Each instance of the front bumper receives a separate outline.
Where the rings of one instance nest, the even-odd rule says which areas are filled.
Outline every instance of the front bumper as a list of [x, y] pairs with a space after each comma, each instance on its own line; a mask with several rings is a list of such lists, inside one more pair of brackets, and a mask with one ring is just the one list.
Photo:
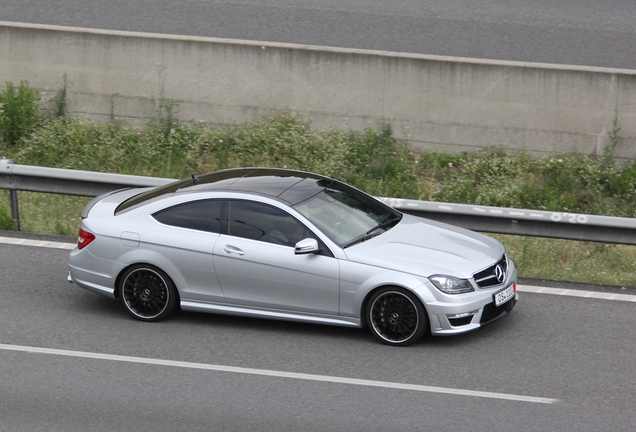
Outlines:
[[489, 323], [505, 316], [513, 309], [519, 299], [519, 294], [515, 292], [515, 295], [505, 303], [496, 308], [494, 301], [494, 292], [489, 292], [478, 296], [474, 296], [471, 301], [460, 304], [441, 304], [427, 305], [432, 335], [449, 335], [465, 333], [479, 328], [483, 325]]
[[516, 292], [514, 297], [509, 301], [498, 307], [495, 306], [494, 302], [489, 304], [484, 307], [480, 320], [481, 325], [489, 323], [505, 316], [513, 309], [515, 305], [519, 298], [518, 294]]

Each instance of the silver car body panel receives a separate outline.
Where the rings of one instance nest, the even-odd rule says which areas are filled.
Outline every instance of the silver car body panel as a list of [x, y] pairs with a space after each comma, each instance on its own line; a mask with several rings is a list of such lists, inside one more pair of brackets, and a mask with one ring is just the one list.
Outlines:
[[462, 278], [471, 278], [476, 269], [480, 270], [488, 267], [501, 258], [505, 251], [502, 245], [494, 239], [471, 231], [405, 214], [401, 222], [389, 231], [345, 250], [347, 257], [350, 261], [359, 262], [379, 267], [387, 267], [401, 272], [418, 274], [426, 277], [439, 273]]
[[215, 249], [215, 270], [227, 302], [231, 304], [252, 307], [288, 310], [337, 316], [339, 311], [339, 259], [320, 255], [295, 255], [292, 247], [224, 235], [221, 235]]
[[359, 318], [324, 315], [317, 315], [305, 313], [294, 313], [280, 310], [248, 307], [230, 306], [226, 304], [185, 301], [184, 301], [182, 299], [181, 306], [182, 310], [202, 312], [207, 312], [230, 315], [263, 318], [299, 322], [305, 322], [354, 327], [361, 327]]
[[[492, 238], [456, 227], [407, 215], [395, 226], [382, 234], [344, 249], [334, 243], [301, 214], [281, 201], [265, 196], [236, 192], [212, 191], [182, 192], [160, 197], [113, 216], [118, 204], [143, 190], [123, 190], [92, 202], [82, 222], [82, 228], [96, 235], [96, 239], [82, 250], [74, 249], [69, 258], [69, 278], [80, 287], [111, 297], [116, 297], [117, 277], [130, 265], [141, 263], [157, 266], [171, 278], [178, 290], [182, 309], [227, 314], [364, 327], [363, 317], [366, 297], [377, 288], [389, 285], [408, 289], [421, 299], [429, 316], [432, 335], [463, 333], [479, 327], [484, 307], [493, 302], [493, 295], [516, 282], [517, 273], [513, 263], [509, 259], [506, 277], [499, 285], [479, 289], [472, 278], [474, 274], [493, 265], [506, 253], [503, 246]], [[295, 254], [293, 247], [161, 224], [151, 216], [154, 212], [193, 200], [193, 192], [197, 199], [240, 199], [261, 202], [285, 211], [306, 226], [329, 250], [331, 256], [315, 254]], [[476, 290], [465, 294], [445, 294], [434, 286], [427, 277], [442, 274], [470, 280]], [[472, 316], [470, 323], [454, 327], [448, 318]]]

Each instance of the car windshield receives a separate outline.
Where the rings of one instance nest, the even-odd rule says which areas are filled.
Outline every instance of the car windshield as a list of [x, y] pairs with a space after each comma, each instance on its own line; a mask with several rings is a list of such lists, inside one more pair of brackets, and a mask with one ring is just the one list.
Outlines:
[[375, 199], [355, 189], [338, 182], [333, 182], [321, 192], [309, 199], [294, 206], [294, 208], [302, 214], [334, 242], [342, 247], [347, 247], [375, 235], [380, 234], [401, 220], [401, 214], [397, 211]]

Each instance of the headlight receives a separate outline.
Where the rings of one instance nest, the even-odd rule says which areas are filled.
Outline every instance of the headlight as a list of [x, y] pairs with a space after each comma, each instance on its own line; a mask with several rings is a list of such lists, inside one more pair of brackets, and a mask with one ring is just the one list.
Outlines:
[[451, 276], [439, 275], [434, 275], [428, 279], [441, 291], [448, 294], [458, 294], [470, 292], [474, 291], [474, 289], [468, 280], [456, 278]]

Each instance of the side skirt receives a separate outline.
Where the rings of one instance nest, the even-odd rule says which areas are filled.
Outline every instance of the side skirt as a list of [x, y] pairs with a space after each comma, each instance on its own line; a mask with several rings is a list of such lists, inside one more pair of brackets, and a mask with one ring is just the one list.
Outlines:
[[221, 304], [205, 303], [181, 300], [180, 305], [182, 310], [189, 311], [213, 313], [237, 316], [241, 316], [300, 322], [306, 322], [331, 325], [354, 327], [361, 327], [360, 318], [327, 316], [315, 315], [305, 315], [277, 310], [259, 309]]

